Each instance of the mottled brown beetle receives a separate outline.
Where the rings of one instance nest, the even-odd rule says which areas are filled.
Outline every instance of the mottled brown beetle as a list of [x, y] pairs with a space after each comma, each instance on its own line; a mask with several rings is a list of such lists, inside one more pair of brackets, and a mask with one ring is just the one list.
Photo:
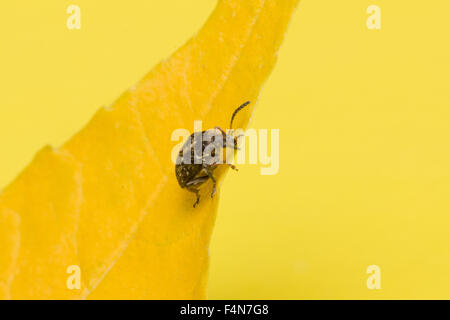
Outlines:
[[[176, 162], [175, 169], [176, 177], [180, 186], [196, 194], [196, 201], [193, 206], [195, 207], [199, 203], [200, 197], [198, 188], [210, 178], [213, 183], [211, 198], [215, 194], [216, 180], [213, 175], [214, 169], [223, 162], [216, 161], [220, 156], [215, 154], [215, 150], [221, 150], [228, 147], [238, 151], [237, 143], [240, 136], [234, 137], [232, 127], [234, 119], [237, 113], [251, 102], [247, 101], [236, 109], [232, 115], [230, 123], [230, 131], [228, 134], [222, 129], [218, 127], [200, 132], [194, 132], [187, 140], [179, 152]], [[224, 163], [236, 171], [238, 169], [230, 164]], [[219, 136], [221, 139], [214, 139]]]

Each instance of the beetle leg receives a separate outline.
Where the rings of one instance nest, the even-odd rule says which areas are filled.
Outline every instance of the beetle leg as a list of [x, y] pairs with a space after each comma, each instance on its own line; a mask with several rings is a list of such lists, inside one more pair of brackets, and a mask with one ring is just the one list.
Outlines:
[[186, 183], [186, 186], [189, 187], [195, 187], [200, 185], [207, 181], [207, 178], [208, 180], [209, 176], [200, 176]]
[[231, 145], [226, 145], [223, 147], [227, 148], [231, 148], [235, 150], [240, 150], [240, 149], [237, 145], [229, 146]]
[[240, 135], [236, 137], [235, 137], [233, 141], [226, 141], [228, 140], [224, 139], [224, 148], [230, 148], [236, 150], [240, 150], [240, 149], [237, 145], [237, 138], [244, 136], [245, 135]]
[[215, 193], [216, 185], [216, 181], [212, 174], [212, 172], [210, 166], [204, 165], [203, 168], [204, 170], [212, 181], [213, 182], [213, 186], [211, 196], [211, 199]]
[[193, 187], [189, 187], [186, 189], [196, 194], [196, 201], [193, 205], [194, 209], [195, 208], [197, 204], [198, 204], [200, 199], [199, 190], [197, 188]]
[[187, 190], [196, 194], [196, 201], [193, 206], [195, 208], [198, 203], [200, 198], [199, 191], [196, 187], [202, 184], [206, 181], [208, 180], [209, 176], [201, 176], [203, 177], [199, 177], [187, 183], [186, 186]]
[[234, 138], [234, 149], [236, 150], [240, 150], [240, 149], [237, 145], [238, 140], [240, 137], [244, 137], [245, 135], [243, 134], [241, 134], [237, 136]]
[[[204, 164], [204, 171], [208, 174], [206, 171], [205, 167], [208, 167], [209, 170], [212, 175], [212, 171], [219, 165], [218, 163], [214, 163], [214, 164], [207, 165], [209, 164]], [[237, 167], [229, 163], [224, 163], [224, 164], [229, 166], [232, 169], [236, 171], [239, 171]], [[214, 180], [211, 175], [210, 177], [214, 182]]]

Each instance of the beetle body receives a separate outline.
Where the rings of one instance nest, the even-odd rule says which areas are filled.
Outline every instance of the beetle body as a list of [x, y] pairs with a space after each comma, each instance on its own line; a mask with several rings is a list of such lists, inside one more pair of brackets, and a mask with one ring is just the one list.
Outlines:
[[[191, 134], [179, 152], [176, 160], [175, 171], [176, 177], [180, 187], [196, 194], [196, 200], [194, 207], [199, 203], [199, 187], [210, 179], [213, 181], [213, 188], [211, 194], [211, 198], [215, 194], [216, 180], [213, 174], [218, 165], [223, 164], [223, 159], [221, 151], [225, 148], [230, 148], [237, 150], [237, 142], [238, 137], [233, 136], [232, 131], [228, 134], [217, 126], [216, 128]], [[232, 128], [233, 119], [237, 113], [250, 102], [246, 102], [234, 111], [230, 124], [230, 128]], [[224, 163], [235, 170], [237, 170], [232, 164]]]

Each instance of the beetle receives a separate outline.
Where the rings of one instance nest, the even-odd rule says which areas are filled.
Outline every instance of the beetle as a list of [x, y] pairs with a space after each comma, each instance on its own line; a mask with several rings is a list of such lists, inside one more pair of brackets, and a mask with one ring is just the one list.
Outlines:
[[[230, 131], [228, 134], [222, 129], [218, 127], [200, 132], [194, 132], [183, 145], [177, 156], [175, 167], [175, 174], [180, 187], [196, 194], [196, 201], [193, 205], [194, 209], [200, 200], [199, 187], [211, 178], [213, 185], [211, 195], [212, 198], [215, 194], [216, 184], [216, 180], [212, 174], [219, 164], [222, 164], [220, 157], [221, 153], [216, 151], [226, 148], [231, 148], [235, 150], [240, 150], [237, 146], [238, 142], [238, 138], [243, 135], [235, 137], [232, 130], [233, 121], [238, 112], [248, 105], [251, 101], [247, 101], [238, 107], [233, 113], [230, 122]], [[233, 164], [224, 163], [233, 169], [237, 171], [237, 168]]]

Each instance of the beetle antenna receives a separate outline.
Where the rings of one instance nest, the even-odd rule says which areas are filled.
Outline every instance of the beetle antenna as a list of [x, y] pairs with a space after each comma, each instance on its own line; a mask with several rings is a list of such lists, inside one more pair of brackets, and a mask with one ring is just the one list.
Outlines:
[[250, 101], [248, 101], [244, 103], [236, 109], [232, 115], [230, 123], [230, 129], [232, 129], [233, 121], [237, 113], [249, 104], [250, 104]]

